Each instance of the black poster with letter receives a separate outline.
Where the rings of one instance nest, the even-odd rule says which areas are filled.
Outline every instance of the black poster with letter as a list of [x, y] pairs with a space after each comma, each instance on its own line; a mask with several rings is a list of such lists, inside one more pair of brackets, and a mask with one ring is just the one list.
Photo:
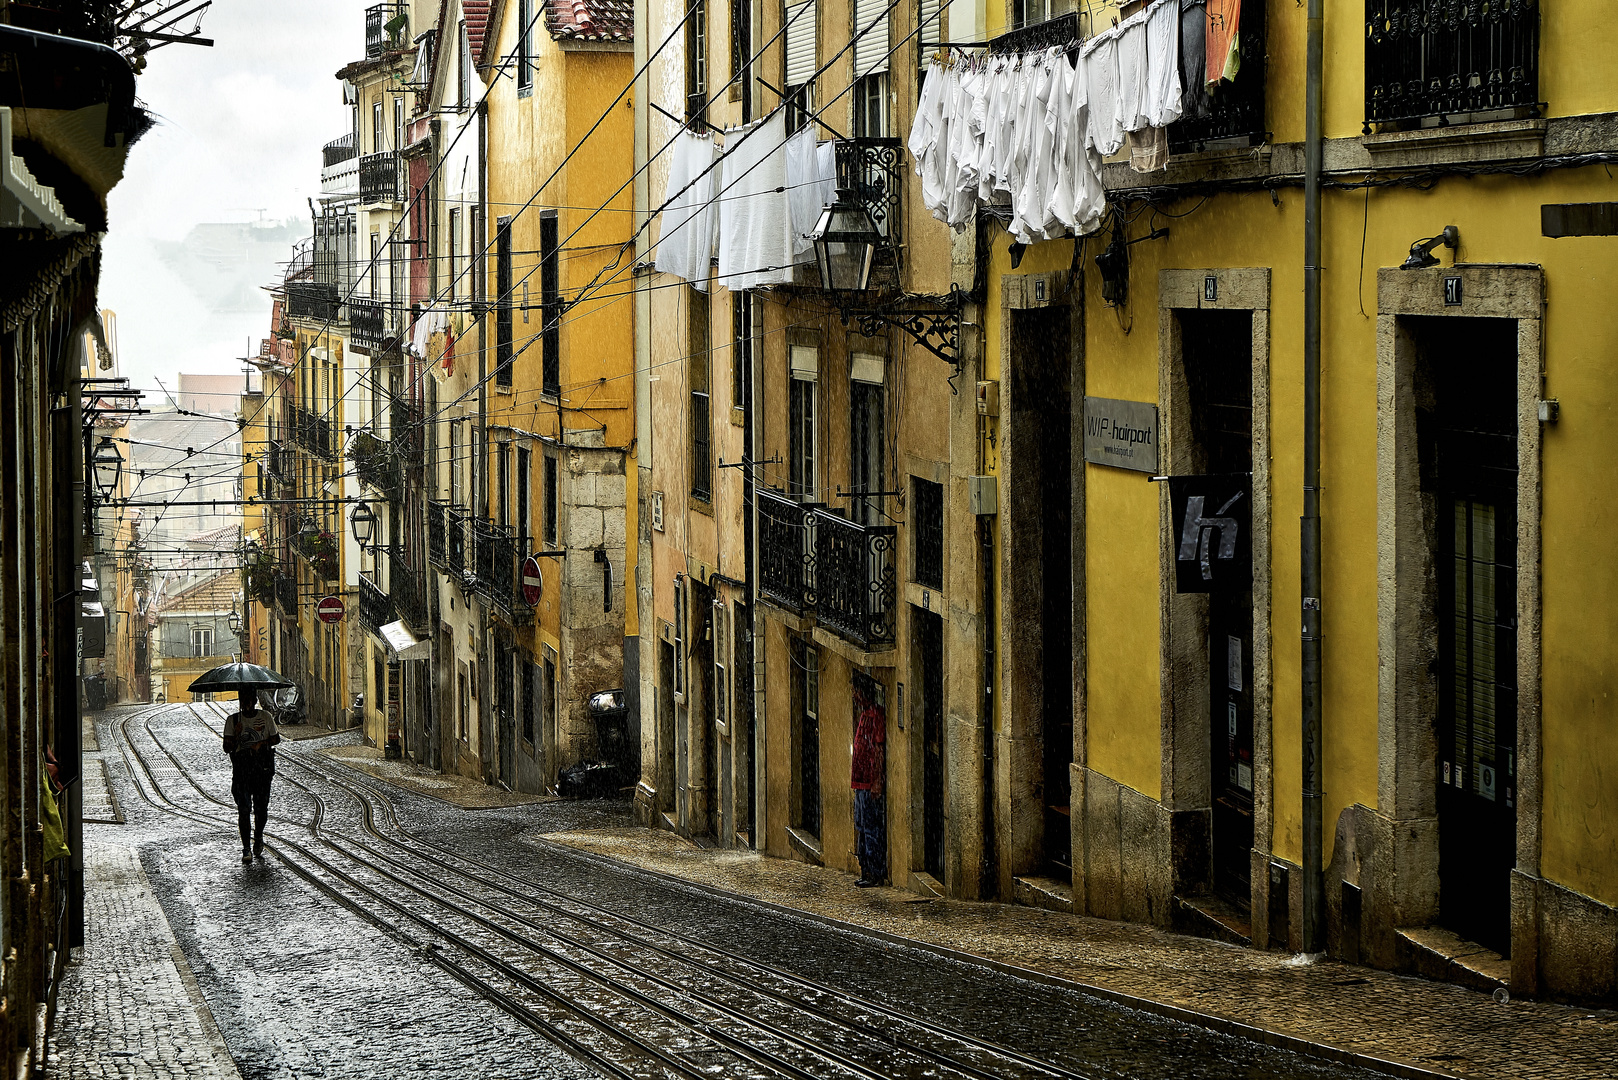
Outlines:
[[1176, 593], [1204, 593], [1247, 586], [1251, 579], [1251, 475], [1246, 472], [1170, 477], [1168, 481], [1172, 511], [1173, 535], [1169, 538], [1175, 555]]

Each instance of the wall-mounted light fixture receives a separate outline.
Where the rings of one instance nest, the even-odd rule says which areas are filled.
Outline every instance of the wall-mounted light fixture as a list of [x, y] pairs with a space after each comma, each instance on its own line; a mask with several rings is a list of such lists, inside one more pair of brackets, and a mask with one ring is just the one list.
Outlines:
[[1439, 265], [1441, 261], [1431, 253], [1440, 244], [1453, 250], [1458, 250], [1458, 228], [1452, 225], [1447, 227], [1438, 235], [1418, 241], [1412, 244], [1409, 255], [1400, 268], [1405, 269], [1416, 269], [1427, 268]]

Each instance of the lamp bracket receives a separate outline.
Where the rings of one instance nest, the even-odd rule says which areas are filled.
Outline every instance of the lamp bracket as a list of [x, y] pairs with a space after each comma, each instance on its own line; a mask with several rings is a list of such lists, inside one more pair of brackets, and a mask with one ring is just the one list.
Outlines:
[[881, 308], [850, 308], [841, 312], [845, 326], [852, 320], [864, 336], [876, 336], [886, 327], [901, 329], [919, 345], [951, 365], [959, 368], [960, 306], [958, 294], [953, 293], [937, 308], [914, 307], [903, 303]]

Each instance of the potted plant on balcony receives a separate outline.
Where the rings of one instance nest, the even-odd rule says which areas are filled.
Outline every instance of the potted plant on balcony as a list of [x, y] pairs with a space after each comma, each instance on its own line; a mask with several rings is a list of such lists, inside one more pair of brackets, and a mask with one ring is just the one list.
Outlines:
[[244, 593], [249, 601], [255, 601], [268, 606], [274, 603], [274, 560], [269, 554], [262, 552], [249, 552], [245, 557], [243, 572]]
[[298, 534], [297, 541], [298, 549], [318, 576], [326, 580], [333, 580], [338, 577], [337, 540], [333, 533], [320, 529], [310, 529]]
[[363, 484], [383, 493], [394, 491], [397, 485], [397, 464], [388, 443], [368, 431], [361, 430], [352, 437], [347, 452], [348, 459], [354, 463], [355, 474]]

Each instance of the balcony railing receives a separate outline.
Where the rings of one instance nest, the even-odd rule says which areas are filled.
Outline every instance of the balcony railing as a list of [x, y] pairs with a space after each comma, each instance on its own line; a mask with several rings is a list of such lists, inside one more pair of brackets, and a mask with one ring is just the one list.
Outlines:
[[401, 552], [396, 549], [389, 553], [388, 572], [389, 594], [392, 600], [396, 616], [415, 628], [421, 629], [427, 627], [427, 609], [425, 587], [422, 573], [408, 565]]
[[328, 418], [314, 411], [293, 405], [294, 437], [297, 443], [305, 449], [329, 460], [334, 457], [335, 448], [332, 424]]
[[420, 465], [424, 443], [424, 410], [405, 397], [396, 395], [391, 399], [389, 409], [389, 428], [392, 448], [404, 464], [412, 466]]
[[379, 633], [381, 627], [393, 621], [393, 608], [389, 595], [367, 576], [362, 573], [359, 578], [360, 618], [363, 625], [373, 633]]
[[1260, 145], [1269, 139], [1266, 125], [1267, 35], [1264, 3], [1242, 5], [1239, 35], [1240, 69], [1234, 81], [1221, 83], [1211, 94], [1187, 92], [1184, 98], [1185, 115], [1167, 129], [1171, 152], [1178, 154], [1202, 151], [1210, 148]]
[[895, 528], [891, 526], [867, 527], [823, 509], [813, 510], [815, 538], [815, 612], [821, 624], [864, 648], [886, 648], [895, 644], [894, 616], [897, 594], [897, 569], [895, 565]]
[[350, 317], [350, 340], [354, 347], [371, 350], [382, 349], [386, 334], [385, 308], [381, 302], [374, 300], [351, 299], [348, 304]]
[[1366, 96], [1365, 131], [1368, 135], [1376, 123], [1412, 128], [1432, 119], [1439, 126], [1482, 119], [1528, 118], [1540, 116], [1538, 65], [1539, 39], [1539, 1], [1535, 0], [1366, 0], [1365, 76]]
[[287, 314], [292, 317], [305, 317], [326, 321], [337, 321], [339, 309], [338, 285], [319, 282], [288, 282], [286, 286]]
[[794, 612], [806, 614], [813, 610], [814, 551], [811, 517], [813, 508], [772, 490], [760, 488], [756, 490], [759, 538], [759, 592], [767, 599]]
[[324, 167], [331, 167], [341, 162], [349, 160], [357, 156], [356, 138], [354, 132], [350, 131], [344, 135], [325, 144], [322, 149]]
[[468, 568], [467, 561], [467, 539], [468, 523], [472, 515], [466, 508], [451, 506], [446, 510], [447, 568], [452, 577], [464, 579]]
[[838, 188], [854, 192], [864, 205], [879, 233], [890, 242], [886, 249], [879, 249], [873, 264], [873, 276], [877, 279], [888, 277], [887, 286], [897, 287], [898, 259], [902, 244], [900, 203], [904, 165], [903, 140], [897, 137], [859, 137], [839, 140], [834, 144]]
[[428, 504], [426, 514], [426, 533], [429, 565], [441, 570], [447, 569], [447, 519], [450, 509], [447, 502], [440, 500], [430, 500]]
[[369, 60], [379, 57], [386, 51], [403, 49], [408, 45], [408, 4], [399, 2], [372, 5], [365, 10], [366, 55]]
[[278, 482], [284, 484], [290, 483], [294, 476], [292, 448], [282, 440], [270, 440], [267, 445], [266, 460], [267, 471]]
[[277, 603], [284, 615], [291, 618], [296, 618], [298, 593], [297, 582], [293, 575], [277, 571], [274, 576], [274, 589]]
[[359, 195], [362, 204], [399, 201], [400, 179], [399, 157], [396, 151], [384, 151], [362, 156], [359, 162]]

